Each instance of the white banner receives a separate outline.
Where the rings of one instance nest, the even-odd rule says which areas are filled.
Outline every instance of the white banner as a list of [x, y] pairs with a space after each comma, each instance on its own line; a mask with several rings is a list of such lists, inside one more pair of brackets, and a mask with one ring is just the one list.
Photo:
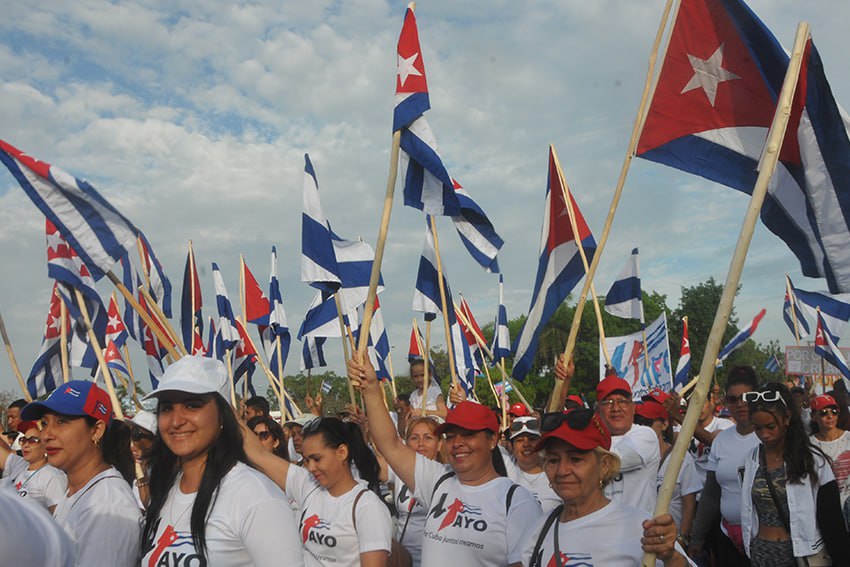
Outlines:
[[[647, 327], [645, 333], [650, 365], [646, 365], [647, 360], [644, 351], [643, 333], [639, 331], [630, 335], [619, 337], [606, 337], [606, 345], [614, 368], [620, 377], [630, 383], [634, 399], [638, 400], [650, 390], [659, 387], [667, 391], [671, 391], [673, 379], [670, 362], [670, 355], [665, 312]], [[600, 380], [604, 378], [606, 359], [600, 347]]]

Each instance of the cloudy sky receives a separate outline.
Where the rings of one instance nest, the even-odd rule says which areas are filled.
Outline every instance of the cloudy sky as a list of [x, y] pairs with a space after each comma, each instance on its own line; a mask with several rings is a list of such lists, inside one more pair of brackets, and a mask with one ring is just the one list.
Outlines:
[[[375, 241], [388, 170], [397, 40], [406, 3], [391, 0], [226, 2], [82, 0], [58, 3], [6, 3], [0, 29], [0, 138], [89, 182], [147, 233], [179, 293], [188, 239], [193, 239], [203, 281], [207, 315], [214, 309], [209, 262], [218, 261], [235, 302], [240, 252], [261, 282], [267, 279], [270, 247], [277, 244], [281, 285], [291, 326], [297, 327], [314, 292], [300, 281], [300, 229], [303, 153], [309, 153], [317, 171], [325, 213], [340, 236]], [[506, 243], [499, 260], [505, 277], [508, 316], [519, 316], [528, 308], [536, 268], [549, 144], [555, 144], [567, 179], [592, 230], [601, 232], [639, 101], [649, 51], [663, 8], [662, 0], [542, 0], [537, 2], [426, 0], [416, 6], [432, 105], [428, 118], [450, 171], [485, 209]], [[632, 247], [640, 246], [643, 288], [667, 294], [669, 305], [676, 305], [682, 288], [712, 277], [723, 281], [748, 201], [737, 192], [653, 163], [635, 159], [596, 281], [600, 293], [607, 289]], [[26, 376], [40, 345], [51, 282], [46, 277], [43, 218], [4, 169], [0, 174], [0, 240], [5, 276], [0, 284], [0, 305], [21, 369]], [[837, 99], [850, 105], [850, 78], [844, 66], [850, 5], [843, 1], [750, 0], [753, 8], [788, 48], [799, 20], [809, 21]], [[780, 313], [786, 271], [803, 289], [824, 289], [823, 283], [801, 277], [797, 262], [780, 240], [759, 225], [749, 255], [736, 308], [741, 321], [765, 308], [769, 309], [757, 339], [790, 341]], [[398, 369], [404, 367], [411, 316], [410, 304], [424, 227], [422, 213], [402, 206], [400, 194], [394, 207], [383, 271], [387, 287], [381, 299]], [[440, 220], [440, 245], [453, 288], [464, 293], [482, 324], [495, 316], [498, 279], [473, 264], [448, 221]], [[8, 362], [0, 362], [0, 389], [17, 390]], [[335, 340], [327, 351], [334, 370], [342, 371], [341, 350]], [[143, 369], [141, 353], [134, 352], [135, 367]]]

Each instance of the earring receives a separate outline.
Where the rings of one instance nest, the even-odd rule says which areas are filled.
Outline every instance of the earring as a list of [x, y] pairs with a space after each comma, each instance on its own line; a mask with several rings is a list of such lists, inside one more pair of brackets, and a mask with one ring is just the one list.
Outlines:
[[604, 479], [600, 479], [599, 483], [599, 487], [602, 488], [604, 487]]

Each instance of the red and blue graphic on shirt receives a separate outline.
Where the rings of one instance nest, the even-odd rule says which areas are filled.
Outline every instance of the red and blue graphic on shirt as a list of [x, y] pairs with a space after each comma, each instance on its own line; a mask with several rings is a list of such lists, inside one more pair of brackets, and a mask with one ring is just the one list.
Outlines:
[[303, 520], [301, 530], [302, 542], [306, 545], [308, 541], [329, 547], [335, 547], [337, 542], [335, 537], [327, 533], [331, 527], [331, 522], [321, 519], [317, 514], [308, 517]]
[[193, 539], [190, 531], [182, 532], [175, 531], [173, 527], [169, 524], [151, 547], [145, 553], [150, 550], [150, 555], [145, 567], [176, 567], [180, 566], [207, 567], [207, 560], [196, 552]]
[[487, 523], [482, 517], [481, 508], [466, 504], [461, 500], [457, 498], [446, 508], [445, 505], [447, 494], [443, 494], [440, 499], [428, 514], [435, 519], [443, 518], [438, 528], [438, 532], [448, 527], [456, 527], [464, 529], [472, 529], [479, 532], [487, 531]]
[[[592, 556], [591, 554], [575, 553], [567, 554], [562, 552], [558, 552], [560, 556], [560, 564], [554, 552], [545, 567], [558, 567], [559, 565], [563, 567], [593, 567]], [[540, 550], [540, 555], [542, 555], [544, 551]]]

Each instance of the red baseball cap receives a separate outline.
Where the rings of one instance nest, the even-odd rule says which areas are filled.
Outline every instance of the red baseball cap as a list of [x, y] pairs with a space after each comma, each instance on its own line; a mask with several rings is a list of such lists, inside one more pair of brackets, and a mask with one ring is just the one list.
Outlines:
[[824, 394], [816, 397], [811, 403], [810, 406], [813, 411], [819, 411], [826, 408], [835, 406], [834, 407], [838, 408], [838, 404], [832, 396]]
[[613, 393], [616, 392], [621, 392], [630, 397], [632, 396], [632, 391], [628, 382], [614, 374], [603, 379], [597, 386], [596, 390], [597, 400], [603, 400]]
[[[575, 410], [564, 415], [564, 420], [556, 429], [546, 432], [534, 448], [536, 452], [544, 449], [548, 441], [552, 439], [559, 439], [580, 450], [588, 451], [600, 446], [606, 450], [610, 450], [611, 444], [611, 437], [610, 433], [598, 416], [590, 410]], [[576, 421], [570, 418], [571, 413], [574, 418], [588, 417], [585, 427], [575, 422], [571, 427], [570, 421]]]
[[663, 404], [670, 396], [670, 394], [660, 388], [655, 388], [651, 390], [641, 398], [645, 402], [656, 402], [659, 404]]
[[512, 405], [507, 413], [516, 417], [525, 417], [529, 415], [528, 411], [524, 404], [520, 403], [516, 403]]
[[499, 430], [498, 420], [491, 409], [481, 404], [467, 400], [462, 402], [449, 411], [445, 422], [438, 426], [435, 432], [438, 436], [444, 434], [447, 430], [453, 426], [459, 427], [471, 431], [479, 431], [488, 430], [498, 434]]
[[640, 416], [650, 420], [667, 419], [669, 418], [668, 413], [664, 407], [658, 403], [650, 401], [646, 401], [643, 403], [635, 405], [635, 413]]

